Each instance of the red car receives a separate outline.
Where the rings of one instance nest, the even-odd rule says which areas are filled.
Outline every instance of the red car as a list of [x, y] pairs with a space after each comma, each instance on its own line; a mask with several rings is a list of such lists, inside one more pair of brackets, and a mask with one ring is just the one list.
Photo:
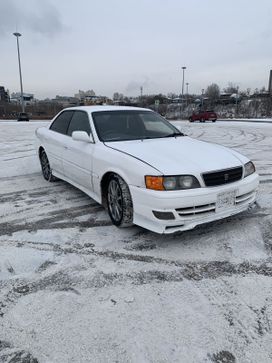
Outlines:
[[202, 122], [209, 121], [215, 122], [217, 119], [217, 114], [213, 111], [200, 111], [197, 113], [194, 112], [189, 118], [190, 123], [191, 122], [198, 121]]

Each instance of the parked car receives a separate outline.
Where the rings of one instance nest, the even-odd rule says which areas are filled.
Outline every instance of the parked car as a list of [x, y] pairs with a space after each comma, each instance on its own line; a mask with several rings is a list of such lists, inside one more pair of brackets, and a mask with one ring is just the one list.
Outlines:
[[22, 112], [18, 114], [17, 122], [18, 121], [29, 121], [29, 116], [26, 112]]
[[72, 184], [106, 207], [113, 224], [117, 226], [127, 226], [133, 223], [158, 233], [168, 233], [191, 229], [200, 224], [217, 220], [244, 211], [255, 201], [258, 178], [254, 165], [248, 158], [235, 151], [222, 146], [193, 139], [185, 135], [170, 123], [153, 111], [141, 108], [114, 106], [84, 106], [65, 109], [58, 114], [48, 126], [37, 129], [37, 151], [44, 178], [50, 182], [60, 178]]
[[189, 121], [191, 122], [198, 121], [202, 122], [209, 121], [216, 122], [217, 118], [217, 114], [213, 111], [200, 111], [196, 113], [195, 112], [189, 117]]

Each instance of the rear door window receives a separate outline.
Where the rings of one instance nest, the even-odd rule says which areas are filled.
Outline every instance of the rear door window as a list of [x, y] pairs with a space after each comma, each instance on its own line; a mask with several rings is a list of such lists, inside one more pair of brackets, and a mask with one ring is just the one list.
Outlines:
[[73, 115], [74, 111], [64, 111], [57, 117], [50, 127], [51, 128], [49, 129], [62, 134], [66, 134], [71, 119]]

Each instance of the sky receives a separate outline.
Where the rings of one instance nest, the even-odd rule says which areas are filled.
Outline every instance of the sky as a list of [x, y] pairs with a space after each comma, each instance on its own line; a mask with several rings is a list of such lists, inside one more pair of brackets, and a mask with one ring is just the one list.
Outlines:
[[142, 85], [144, 94], [172, 93], [181, 93], [182, 83], [182, 66], [186, 66], [184, 83], [189, 82], [189, 93], [200, 94], [210, 83], [217, 83], [222, 90], [231, 82], [241, 89], [267, 87], [269, 72], [272, 67], [272, 0], [230, 0], [226, 1], [210, 0], [106, 0], [102, 1], [86, 0], [0, 0], [0, 84], [12, 92], [20, 91], [16, 38], [11, 34], [16, 30], [21, 33], [20, 46], [24, 91], [32, 93], [39, 99], [61, 95], [72, 96], [80, 90], [93, 89], [97, 95], [112, 96], [115, 91], [128, 96], [138, 96]]

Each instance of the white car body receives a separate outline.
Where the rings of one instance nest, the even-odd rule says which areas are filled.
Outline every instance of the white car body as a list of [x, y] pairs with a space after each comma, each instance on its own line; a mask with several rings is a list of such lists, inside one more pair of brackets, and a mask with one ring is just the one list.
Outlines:
[[[112, 106], [82, 106], [63, 110], [83, 111], [88, 114], [91, 131], [90, 142], [76, 141], [72, 137], [50, 130], [50, 126], [58, 115], [53, 120], [48, 127], [39, 128], [36, 132], [38, 140], [37, 151], [45, 150], [49, 160], [53, 175], [70, 183], [84, 192], [99, 203], [104, 203], [101, 188], [101, 182], [106, 173], [113, 173], [119, 175], [128, 186], [131, 195], [133, 206], [133, 223], [158, 233], [169, 233], [191, 229], [200, 224], [213, 221], [233, 215], [245, 210], [255, 201], [258, 184], [258, 176], [256, 172], [244, 178], [244, 165], [249, 162], [248, 158], [233, 150], [225, 147], [196, 140], [187, 136], [155, 139], [103, 142], [99, 138], [93, 120], [92, 113], [102, 111], [143, 110], [153, 112], [149, 110], [130, 107]], [[152, 190], [146, 188], [145, 175], [169, 176], [182, 174], [195, 176], [200, 184], [199, 188], [183, 190]], [[211, 187], [206, 186], [203, 179], [203, 173], [230, 169], [242, 166], [243, 174], [240, 180], [222, 185]], [[175, 219], [162, 219], [155, 217], [154, 212], [171, 212]], [[233, 201], [228, 204], [228, 199]]]

